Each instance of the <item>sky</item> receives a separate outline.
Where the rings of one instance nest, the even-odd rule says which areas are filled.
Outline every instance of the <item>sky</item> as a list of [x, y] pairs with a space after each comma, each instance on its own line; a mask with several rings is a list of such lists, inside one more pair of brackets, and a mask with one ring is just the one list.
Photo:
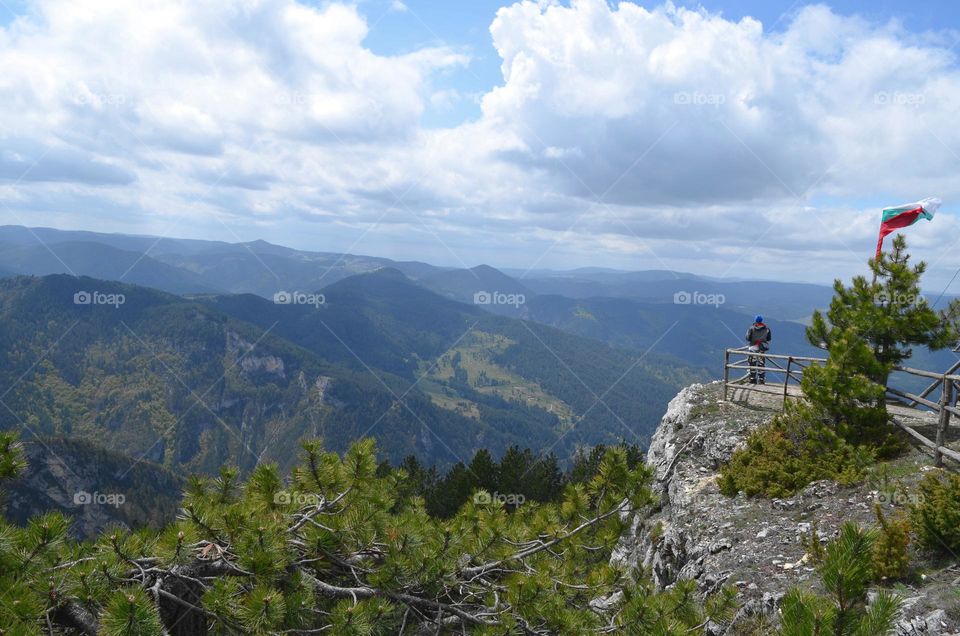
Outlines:
[[236, 241], [261, 239], [302, 249], [363, 254], [457, 266], [487, 264], [524, 271], [547, 268], [669, 269], [718, 276], [827, 282], [867, 271], [882, 208], [937, 195], [945, 202], [937, 216], [907, 229], [913, 254], [929, 263], [925, 287], [947, 286], [960, 266], [960, 68], [960, 3], [889, 0], [811, 4], [798, 1], [611, 2], [588, 0], [526, 2], [395, 0], [336, 2], [240, 0], [106, 2], [102, 0], [0, 0], [0, 223]]

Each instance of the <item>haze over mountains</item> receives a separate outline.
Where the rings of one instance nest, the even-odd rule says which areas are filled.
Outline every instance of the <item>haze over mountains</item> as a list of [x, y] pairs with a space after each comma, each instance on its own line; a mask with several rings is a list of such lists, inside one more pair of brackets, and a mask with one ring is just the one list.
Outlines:
[[[233, 243], [8, 226], [0, 227], [0, 272], [36, 275], [65, 273], [145, 285], [173, 293], [252, 293], [268, 298], [283, 290], [315, 291], [352, 275], [390, 266], [430, 290], [454, 300], [473, 304], [475, 293], [523, 294], [523, 303], [492, 302], [483, 308], [506, 315], [562, 324], [570, 316], [558, 312], [572, 308], [569, 303], [552, 299], [555, 295], [579, 301], [601, 297], [657, 306], [658, 311], [676, 300], [711, 305], [718, 297], [723, 308], [750, 315], [761, 310], [775, 319], [801, 321], [830, 300], [829, 287], [804, 284], [723, 280], [667, 271], [626, 272], [592, 268], [561, 272], [542, 270], [508, 274], [485, 264], [469, 269], [438, 267], [418, 262], [400, 262], [377, 257], [296, 250], [263, 242]], [[579, 313], [602, 321], [601, 307]], [[739, 344], [739, 335], [730, 343]]]
[[[398, 270], [385, 269], [344, 279], [325, 288], [323, 305], [278, 304], [251, 294], [186, 298], [139, 286], [68, 275], [5, 278], [0, 283], [0, 317], [4, 321], [2, 378], [7, 389], [0, 427], [23, 426], [38, 438], [66, 436], [94, 441], [136, 459], [213, 474], [226, 462], [248, 470], [262, 460], [289, 465], [302, 438], [322, 437], [331, 448], [342, 450], [354, 439], [372, 434], [393, 462], [413, 453], [429, 463], [452, 464], [481, 446], [499, 454], [512, 444], [569, 457], [577, 446], [628, 440], [641, 445], [658, 420], [660, 407], [680, 385], [700, 376], [677, 359], [653, 354], [644, 358], [548, 327], [499, 316], [439, 296], [411, 282]], [[100, 304], [95, 298], [120, 299]]]
[[485, 264], [468, 269], [433, 266], [425, 263], [349, 254], [301, 251], [260, 241], [239, 243], [9, 226], [0, 226], [0, 271], [25, 274], [70, 273], [156, 286], [172, 293], [196, 292], [253, 293], [270, 298], [281, 284], [300, 289], [317, 289], [347, 276], [390, 266], [440, 294], [470, 302], [474, 293], [482, 290], [585, 298], [597, 296], [627, 298], [657, 303], [672, 302], [675, 292], [723, 293], [728, 306], [753, 312], [758, 295], [783, 319], [802, 319], [831, 298], [829, 287], [808, 284], [728, 280], [662, 270], [634, 272], [589, 268], [566, 271], [538, 270], [505, 272]]
[[798, 283], [726, 279], [662, 270], [627, 272], [602, 268], [584, 268], [568, 271], [502, 271], [488, 265], [464, 269], [360, 255], [301, 251], [260, 241], [238, 243], [8, 226], [0, 226], [0, 275], [62, 273], [137, 284], [180, 295], [251, 293], [271, 300], [280, 291], [316, 292], [349, 276], [391, 267], [419, 285], [447, 298], [477, 306], [492, 313], [539, 322], [573, 334], [600, 340], [614, 347], [643, 353], [656, 344], [656, 350], [716, 376], [721, 349], [741, 345], [742, 332], [755, 313], [763, 313], [777, 335], [775, 347], [782, 351], [813, 354], [798, 324], [806, 321], [814, 309], [827, 306], [833, 291], [827, 286]]
[[[802, 321], [829, 301], [831, 289], [816, 285], [714, 279], [667, 271], [625, 272], [595, 268], [570, 271], [503, 272], [487, 265], [462, 270], [368, 256], [299, 251], [263, 242], [233, 243], [3, 226], [0, 237], [0, 313], [4, 322], [2, 374], [8, 389], [0, 427], [26, 426], [38, 438], [70, 437], [128, 456], [133, 465], [153, 462], [171, 469], [212, 473], [227, 462], [247, 470], [267, 459], [288, 466], [301, 438], [319, 436], [333, 449], [342, 450], [354, 439], [373, 434], [391, 462], [413, 453], [429, 464], [450, 465], [485, 447], [497, 455], [512, 444], [569, 459], [578, 447], [623, 440], [644, 445], [669, 400], [683, 384], [720, 377], [723, 348], [738, 346], [754, 312], [764, 312], [775, 334], [774, 349], [801, 355], [818, 353], [805, 342]], [[945, 367], [955, 354], [918, 352], [918, 366]], [[76, 293], [123, 297], [122, 305], [77, 304]]]

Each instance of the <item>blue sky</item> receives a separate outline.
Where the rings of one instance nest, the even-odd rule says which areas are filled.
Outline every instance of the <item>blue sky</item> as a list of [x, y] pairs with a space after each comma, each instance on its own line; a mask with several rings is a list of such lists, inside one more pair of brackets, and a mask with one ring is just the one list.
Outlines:
[[[368, 19], [371, 29], [366, 41], [372, 51], [386, 55], [408, 52], [426, 45], [447, 44], [460, 47], [472, 56], [468, 68], [444, 78], [442, 85], [468, 95], [480, 94], [501, 81], [500, 61], [490, 39], [488, 28], [498, 9], [506, 3], [501, 0], [471, 0], [467, 2], [453, 2], [430, 0], [409, 0], [403, 3], [408, 11], [398, 10], [393, 0], [368, 0], [357, 3], [358, 10]], [[900, 20], [911, 30], [919, 32], [957, 27], [960, 23], [960, 3], [941, 1], [919, 3], [906, 0], [879, 0], [872, 2], [843, 0], [827, 3], [839, 12], [860, 15], [875, 21]], [[693, 8], [701, 6], [734, 19], [750, 16], [759, 19], [767, 30], [783, 30], [791, 13], [809, 3], [755, 0], [722, 2], [699, 2], [678, 0], [675, 5]], [[479, 116], [479, 104], [474, 98], [456, 101], [447, 111], [427, 113], [424, 123], [429, 126], [448, 126]], [[15, 16], [27, 13], [27, 2], [23, 0], [1, 0], [0, 5], [0, 25], [7, 25]]]
[[[403, 54], [426, 46], [447, 45], [457, 47], [471, 56], [471, 62], [464, 68], [440, 78], [437, 85], [455, 90], [465, 96], [441, 110], [426, 112], [423, 125], [434, 127], [452, 126], [480, 115], [478, 96], [501, 82], [500, 61], [490, 37], [489, 26], [499, 8], [507, 4], [504, 0], [471, 0], [464, 2], [429, 0], [408, 0], [402, 3], [404, 10], [393, 0], [362, 0], [355, 5], [371, 27], [365, 42], [373, 52], [384, 55]], [[960, 28], [960, 3], [943, 0], [920, 2], [908, 0], [836, 0], [826, 3], [838, 13], [861, 16], [874, 22], [901, 21], [908, 30], [918, 33]], [[789, 23], [789, 18], [809, 2], [766, 0], [735, 0], [720, 2], [685, 0], [675, 0], [674, 5], [695, 9], [701, 7], [735, 20], [750, 16], [760, 20], [767, 31], [782, 31]], [[28, 2], [24, 0], [0, 0], [0, 25], [7, 25], [15, 16], [27, 13]], [[325, 3], [311, 2], [317, 7]]]
[[143, 0], [134, 4], [76, 0], [0, 0], [0, 223], [236, 240], [264, 239], [304, 249], [352, 252], [462, 266], [668, 268], [714, 275], [817, 281], [861, 272], [874, 244], [880, 207], [938, 195], [945, 201], [938, 218], [908, 230], [916, 253], [932, 264], [930, 279], [948, 281], [960, 265], [958, 216], [960, 149], [959, 3], [839, 0], [819, 5], [790, 2], [540, 2], [385, 0], [310, 3], [293, 0]]
[[[366, 42], [373, 51], [388, 55], [411, 51], [426, 45], [448, 44], [461, 47], [471, 55], [471, 62], [467, 68], [443, 78], [443, 86], [452, 88], [466, 95], [481, 94], [501, 81], [500, 60], [492, 44], [488, 28], [498, 9], [506, 3], [502, 0], [470, 0], [463, 2], [424, 0], [404, 1], [407, 11], [396, 11], [393, 0], [367, 0], [357, 5], [372, 26]], [[837, 0], [825, 3], [839, 13], [860, 16], [874, 22], [900, 21], [908, 30], [918, 33], [960, 28], [960, 3], [947, 0], [920, 2], [908, 0]], [[761, 21], [766, 31], [782, 32], [789, 24], [789, 18], [805, 5], [819, 3], [775, 0], [736, 0], [720, 2], [683, 0], [675, 0], [674, 5], [695, 9], [701, 6], [735, 20], [750, 16]], [[430, 126], [448, 126], [479, 115], [479, 104], [474, 98], [457, 101], [449, 111], [427, 113], [424, 123]]]
[[472, 57], [468, 66], [441, 79], [440, 85], [457, 91], [467, 97], [452, 104], [449, 110], [427, 113], [424, 123], [429, 126], [449, 126], [479, 116], [479, 101], [472, 96], [479, 96], [501, 81], [500, 60], [490, 38], [489, 25], [503, 3], [486, 0], [473, 0], [466, 2], [425, 2], [412, 0], [404, 3], [405, 11], [396, 9], [393, 0], [373, 0], [357, 5], [372, 26], [366, 41], [372, 51], [386, 55], [400, 54], [431, 45], [450, 45], [460, 48]]

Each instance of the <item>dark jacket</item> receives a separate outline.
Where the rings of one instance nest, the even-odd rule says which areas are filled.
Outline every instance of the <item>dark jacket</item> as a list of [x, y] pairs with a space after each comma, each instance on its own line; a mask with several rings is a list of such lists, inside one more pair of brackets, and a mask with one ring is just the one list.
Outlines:
[[771, 342], [772, 336], [772, 332], [768, 326], [762, 323], [760, 323], [750, 327], [746, 335], [746, 341], [751, 345], [758, 345], [762, 351], [766, 351], [769, 347], [767, 343]]

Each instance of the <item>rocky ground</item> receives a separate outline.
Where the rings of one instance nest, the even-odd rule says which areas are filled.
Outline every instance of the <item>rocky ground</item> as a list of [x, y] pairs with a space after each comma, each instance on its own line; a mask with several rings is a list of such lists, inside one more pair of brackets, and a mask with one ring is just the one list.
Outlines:
[[[732, 499], [719, 493], [717, 482], [720, 468], [751, 431], [769, 421], [781, 404], [769, 400], [748, 402], [723, 400], [722, 383], [688, 386], [671, 402], [648, 450], [648, 462], [655, 467], [656, 487], [662, 501], [658, 509], [637, 515], [614, 555], [614, 561], [647, 571], [661, 589], [680, 579], [695, 579], [704, 595], [728, 584], [740, 591], [742, 624], [775, 623], [780, 599], [791, 586], [819, 587], [820, 583], [803, 545], [815, 526], [824, 542], [833, 537], [843, 521], [852, 520], [866, 526], [876, 525], [873, 508], [877, 501], [889, 515], [908, 504], [891, 485], [902, 482], [908, 491], [930, 468], [931, 458], [917, 449], [886, 465], [862, 485], [843, 488], [832, 482], [814, 482], [790, 499], [746, 498], [743, 494]], [[960, 562], [918, 553], [911, 555], [915, 570], [908, 581], [890, 586], [905, 601], [897, 633], [901, 635], [960, 634]]]

